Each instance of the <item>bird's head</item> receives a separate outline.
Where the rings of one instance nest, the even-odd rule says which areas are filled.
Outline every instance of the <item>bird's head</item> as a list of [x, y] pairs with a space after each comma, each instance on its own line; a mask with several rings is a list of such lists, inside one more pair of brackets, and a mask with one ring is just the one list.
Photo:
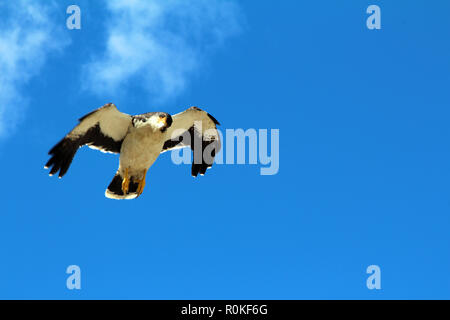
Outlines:
[[171, 116], [167, 113], [161, 112], [153, 112], [145, 114], [136, 116], [133, 117], [133, 126], [137, 128], [150, 127], [155, 131], [158, 130], [162, 132], [166, 131], [171, 125], [173, 121]]

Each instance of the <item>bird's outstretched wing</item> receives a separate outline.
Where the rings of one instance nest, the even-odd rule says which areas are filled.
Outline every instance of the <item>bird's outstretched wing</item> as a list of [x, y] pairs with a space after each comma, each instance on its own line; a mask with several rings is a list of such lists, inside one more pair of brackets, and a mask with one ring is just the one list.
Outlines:
[[59, 171], [59, 178], [65, 175], [78, 149], [83, 146], [87, 145], [92, 148], [100, 150], [104, 152], [119, 153], [123, 140], [127, 133], [129, 125], [131, 124], [131, 116], [120, 112], [113, 103], [109, 103], [79, 119], [80, 123], [57, 144], [49, 151], [50, 159], [45, 166], [46, 169], [51, 167], [50, 175], [53, 175]]
[[215, 118], [206, 112], [196, 107], [192, 107], [171, 117], [174, 121], [166, 133], [166, 141], [163, 146], [161, 153], [167, 151], [179, 148], [189, 147], [193, 150], [192, 176], [196, 177], [199, 173], [204, 176], [207, 168], [211, 168], [215, 156], [221, 147], [219, 134], [216, 125], [220, 124]]

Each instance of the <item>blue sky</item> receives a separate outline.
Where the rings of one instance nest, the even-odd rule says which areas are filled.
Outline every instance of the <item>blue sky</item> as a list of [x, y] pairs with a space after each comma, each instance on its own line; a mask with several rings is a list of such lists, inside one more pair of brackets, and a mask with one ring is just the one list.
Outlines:
[[[95, 1], [21, 1], [12, 6], [0, 1], [0, 161], [2, 165], [0, 231], [0, 298], [115, 299], [436, 299], [450, 298], [450, 210], [449, 129], [450, 81], [449, 3], [444, 1], [191, 1], [189, 7], [179, 2], [117, 2]], [[145, 193], [137, 200], [120, 202], [104, 198], [104, 191], [116, 171], [119, 157], [84, 148], [79, 151], [67, 175], [63, 179], [49, 178], [44, 168], [48, 150], [74, 126], [79, 117], [107, 102], [114, 102], [121, 111], [133, 114], [155, 111], [175, 113], [197, 104], [219, 119], [222, 128], [280, 129], [280, 167], [277, 175], [260, 176], [260, 165], [216, 165], [203, 177], [191, 178], [189, 165], [173, 165], [169, 154], [162, 155], [149, 171]], [[70, 264], [81, 267], [81, 290], [67, 290], [65, 270]], [[81, 30], [66, 29], [66, 7], [76, 3], [81, 9]], [[381, 30], [366, 29], [366, 8], [373, 3], [381, 8]], [[368, 290], [366, 269], [370, 264], [381, 267], [381, 290]]]

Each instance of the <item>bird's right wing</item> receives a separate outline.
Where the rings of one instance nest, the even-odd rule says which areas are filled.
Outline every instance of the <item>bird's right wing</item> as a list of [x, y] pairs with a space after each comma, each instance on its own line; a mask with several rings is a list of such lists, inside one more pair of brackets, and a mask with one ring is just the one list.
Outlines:
[[80, 123], [56, 145], [49, 151], [50, 159], [45, 166], [45, 168], [51, 168], [50, 175], [53, 175], [59, 171], [59, 178], [65, 175], [78, 149], [83, 146], [87, 145], [92, 148], [100, 150], [104, 152], [119, 153], [123, 141], [127, 133], [132, 120], [130, 115], [120, 112], [113, 103], [109, 103], [79, 119]]
[[217, 129], [218, 121], [208, 113], [196, 107], [192, 107], [171, 117], [173, 122], [166, 132], [166, 140], [163, 146], [161, 153], [178, 148], [190, 147], [193, 152], [193, 160], [191, 170], [191, 174], [195, 177], [199, 174], [204, 175], [207, 169], [212, 166], [216, 153], [218, 153], [221, 147], [220, 136]]

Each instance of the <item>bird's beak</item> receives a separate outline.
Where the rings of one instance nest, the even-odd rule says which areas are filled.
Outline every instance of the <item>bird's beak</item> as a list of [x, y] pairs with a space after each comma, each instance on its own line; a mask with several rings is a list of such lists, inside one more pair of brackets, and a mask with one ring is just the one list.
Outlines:
[[167, 119], [165, 116], [164, 118], [160, 118], [158, 119], [158, 123], [163, 123], [165, 126], [167, 123]]
[[166, 115], [164, 116], [159, 118], [157, 122], [160, 127], [162, 132], [165, 132], [167, 128], [171, 126], [173, 121], [171, 116], [170, 115]]

